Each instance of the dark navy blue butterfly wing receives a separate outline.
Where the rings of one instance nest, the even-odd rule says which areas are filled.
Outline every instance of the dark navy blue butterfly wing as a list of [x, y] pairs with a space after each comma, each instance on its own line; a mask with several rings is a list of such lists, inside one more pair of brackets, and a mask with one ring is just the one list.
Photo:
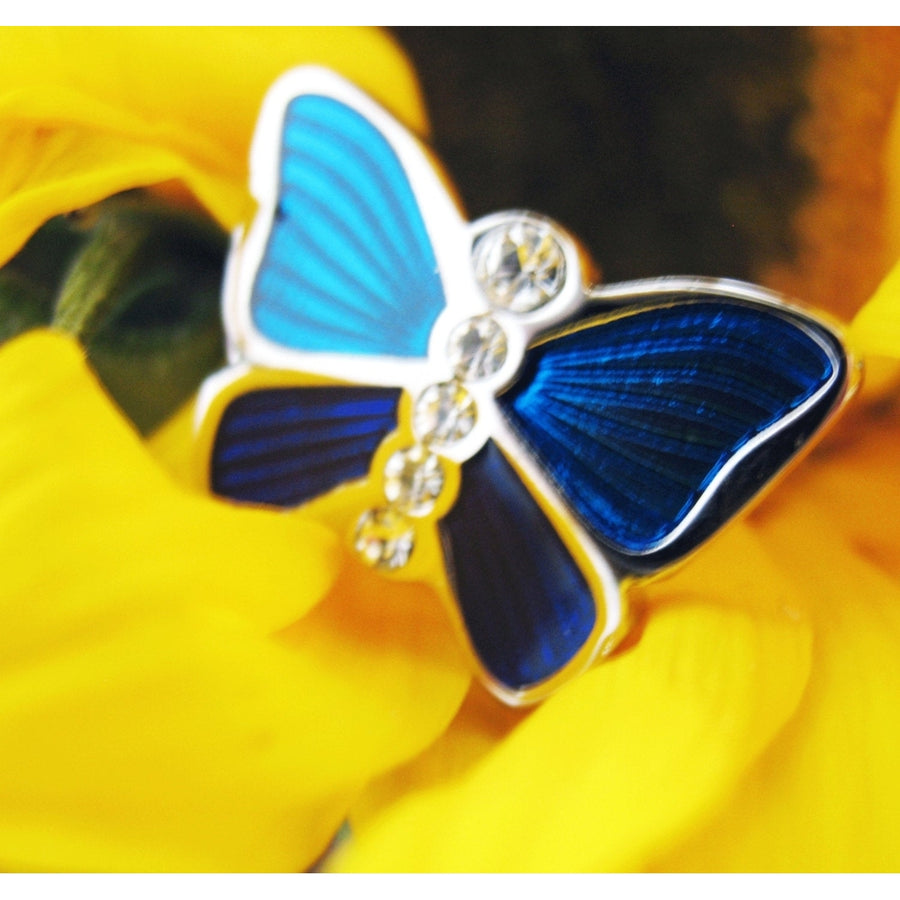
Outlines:
[[836, 338], [824, 327], [797, 314], [765, 305], [715, 299], [646, 307], [588, 324], [531, 349], [523, 375], [498, 401], [505, 417], [594, 540], [633, 571], [650, 571], [690, 551], [741, 506], [785, 464], [834, 406], [846, 380], [846, 362]]
[[323, 386], [319, 387], [283, 387], [252, 390], [235, 398], [225, 409], [215, 434], [210, 467], [210, 487], [215, 494], [243, 502], [292, 507], [321, 495], [342, 484], [367, 476], [374, 452], [387, 434], [396, 428], [400, 389], [350, 386]]
[[509, 690], [517, 691], [543, 681], [557, 673], [582, 649], [596, 623], [595, 601], [585, 578], [554, 528], [495, 443], [489, 440], [479, 453], [463, 464], [461, 487], [455, 504], [439, 525], [448, 574], [475, 652], [490, 675]]
[[309, 94], [294, 98], [286, 108], [283, 123], [277, 204], [268, 240], [257, 273], [250, 300], [253, 321], [258, 331], [271, 341], [301, 351], [409, 357], [426, 356], [431, 327], [446, 303], [437, 264], [420, 209], [403, 165], [385, 136], [358, 111], [331, 97]]

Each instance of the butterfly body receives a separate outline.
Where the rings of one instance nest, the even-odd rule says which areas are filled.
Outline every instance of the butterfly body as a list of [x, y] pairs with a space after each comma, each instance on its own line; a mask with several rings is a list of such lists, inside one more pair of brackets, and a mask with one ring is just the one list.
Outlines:
[[833, 413], [852, 386], [852, 366], [834, 329], [759, 287], [716, 279], [668, 278], [591, 289], [581, 247], [563, 228], [533, 212], [511, 211], [466, 224], [423, 146], [369, 98], [329, 71], [296, 69], [277, 82], [265, 102], [251, 158], [252, 185], [261, 207], [248, 233], [236, 235], [225, 295], [225, 320], [233, 366], [209, 381], [200, 398], [201, 448], [210, 489], [238, 501], [289, 508], [335, 495], [357, 504], [351, 541], [364, 560], [384, 571], [428, 577], [416, 564], [418, 544], [432, 542], [444, 571], [432, 578], [446, 589], [481, 679], [498, 697], [512, 704], [538, 701], [618, 643], [629, 621], [620, 584], [631, 576], [652, 573], [687, 554], [756, 495]]

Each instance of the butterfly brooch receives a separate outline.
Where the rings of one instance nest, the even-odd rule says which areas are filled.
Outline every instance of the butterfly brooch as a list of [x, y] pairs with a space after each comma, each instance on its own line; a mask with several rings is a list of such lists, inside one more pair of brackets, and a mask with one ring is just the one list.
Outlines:
[[230, 365], [206, 380], [198, 401], [198, 448], [208, 489], [233, 501], [284, 508], [325, 503], [359, 559], [389, 576], [439, 582], [482, 682], [500, 699], [514, 706], [538, 701], [619, 644], [629, 624], [623, 586], [683, 558], [741, 509], [803, 448], [850, 393], [856, 372], [835, 328], [756, 285], [720, 279], [670, 277], [592, 287], [590, 264], [572, 234], [532, 211], [506, 211], [469, 223], [462, 216], [426, 147], [372, 99], [331, 71], [305, 66], [282, 75], [264, 101], [251, 155], [251, 189], [260, 206], [250, 228], [236, 232], [226, 274], [223, 309]]

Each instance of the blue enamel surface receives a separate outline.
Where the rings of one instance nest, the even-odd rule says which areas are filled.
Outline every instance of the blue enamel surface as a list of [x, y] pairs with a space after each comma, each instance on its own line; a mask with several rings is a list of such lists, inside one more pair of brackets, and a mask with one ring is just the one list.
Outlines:
[[448, 572], [472, 643], [485, 668], [500, 682], [515, 690], [541, 681], [555, 674], [579, 651], [592, 631], [596, 618], [595, 604], [587, 583], [559, 536], [495, 444], [490, 440], [478, 454], [463, 464], [462, 481], [457, 501], [440, 525]]
[[[696, 301], [645, 309], [556, 338], [530, 351], [528, 368], [514, 387], [499, 399], [502, 410], [594, 538], [629, 553], [648, 553], [684, 520], [712, 480], [747, 443], [817, 393], [831, 378], [835, 365], [821, 342], [791, 319], [764, 308], [720, 301]], [[785, 460], [779, 457], [764, 477], [769, 477]]]
[[346, 386], [263, 388], [238, 396], [226, 409], [221, 419], [214, 443], [210, 473], [211, 488], [214, 493], [241, 501], [281, 506], [294, 506], [320, 495], [343, 483], [361, 478], [367, 474], [373, 454], [384, 437], [396, 427], [400, 389]]
[[445, 303], [434, 253], [412, 189], [397, 155], [379, 131], [356, 111], [332, 98], [308, 94], [292, 100], [286, 110], [283, 129], [278, 204], [270, 235], [253, 288], [250, 307], [258, 331], [273, 341], [298, 350], [409, 357], [426, 356], [430, 329]]

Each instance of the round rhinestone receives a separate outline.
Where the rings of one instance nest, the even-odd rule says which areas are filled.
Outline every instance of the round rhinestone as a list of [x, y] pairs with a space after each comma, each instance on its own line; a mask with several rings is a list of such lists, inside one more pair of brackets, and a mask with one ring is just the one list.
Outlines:
[[451, 444], [465, 437], [472, 429], [476, 420], [476, 408], [474, 400], [467, 390], [458, 382], [452, 381], [431, 385], [424, 390], [415, 403], [413, 419], [414, 430], [421, 441], [441, 445]]
[[414, 528], [411, 522], [399, 512], [388, 508], [379, 508], [366, 511], [358, 521], [354, 538], [354, 546], [356, 551], [367, 564], [375, 568], [390, 570], [399, 568], [407, 564], [414, 548]]
[[559, 295], [565, 280], [566, 269], [564, 252], [550, 225], [523, 220], [515, 220], [490, 229], [478, 239], [473, 249], [473, 259], [476, 277], [494, 306], [522, 313], [537, 309]]
[[419, 445], [396, 451], [387, 461], [384, 470], [384, 492], [387, 499], [399, 510], [413, 516], [423, 516], [431, 512], [444, 484], [444, 473], [438, 457]]
[[494, 374], [502, 367], [507, 355], [507, 337], [501, 326], [491, 316], [483, 315], [465, 320], [456, 325], [449, 335], [447, 351], [448, 357], [456, 375], [462, 379], [472, 381], [484, 378]]

